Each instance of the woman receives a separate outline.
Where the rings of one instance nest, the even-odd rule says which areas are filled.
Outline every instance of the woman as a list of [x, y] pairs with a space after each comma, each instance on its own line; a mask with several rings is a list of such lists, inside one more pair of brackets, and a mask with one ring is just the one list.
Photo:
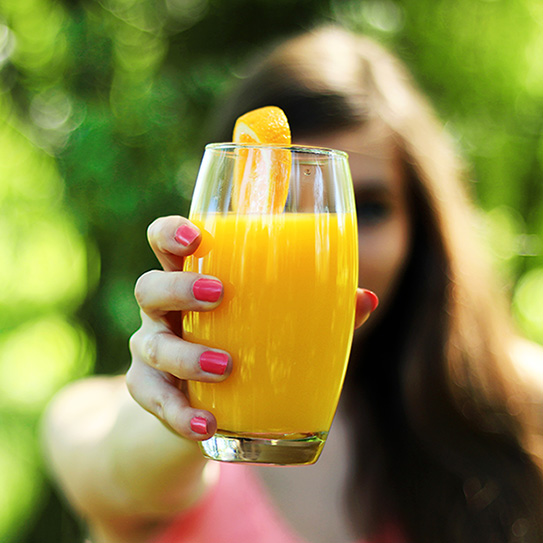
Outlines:
[[[244, 80], [226, 108], [218, 139], [229, 140], [234, 119], [246, 111], [265, 105], [277, 105], [287, 113], [295, 143], [339, 148], [349, 152], [359, 218], [360, 284], [377, 294], [382, 304], [368, 323], [357, 331], [342, 403], [322, 459], [313, 467], [282, 469], [206, 464], [194, 444], [211, 436], [217, 427], [213, 415], [190, 407], [182, 391], [185, 379], [216, 381], [227, 379], [233, 363], [227, 352], [218, 351], [220, 363], [208, 366], [198, 361], [204, 348], [182, 342], [178, 310], [213, 310], [221, 303], [221, 278], [208, 278], [207, 289], [192, 288], [197, 278], [180, 272], [183, 257], [196, 250], [202, 234], [183, 217], [160, 218], [149, 229], [149, 241], [165, 271], [145, 273], [136, 285], [136, 297], [142, 310], [142, 325], [131, 341], [133, 360], [126, 380], [133, 398], [155, 417], [145, 412], [127, 395], [123, 378], [96, 378], [72, 385], [54, 401], [45, 420], [45, 441], [52, 468], [71, 501], [89, 523], [94, 543], [214, 541], [300, 541], [292, 527], [307, 541], [350, 541], [362, 537], [371, 542], [442, 543], [543, 542], [543, 382], [535, 377], [543, 356], [539, 348], [517, 338], [512, 332], [499, 295], [493, 289], [475, 240], [476, 224], [459, 180], [460, 170], [444, 133], [403, 67], [375, 43], [330, 27], [298, 37], [279, 46]], [[360, 325], [375, 307], [375, 297], [359, 288], [357, 320]], [[276, 503], [272, 506], [255, 476], [255, 471]], [[345, 508], [337, 495], [345, 491], [348, 497]]]

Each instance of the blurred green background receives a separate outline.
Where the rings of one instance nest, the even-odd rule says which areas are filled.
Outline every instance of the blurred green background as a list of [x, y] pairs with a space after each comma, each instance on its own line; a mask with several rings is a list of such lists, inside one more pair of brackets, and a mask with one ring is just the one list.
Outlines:
[[275, 40], [322, 23], [336, 22], [378, 38], [405, 60], [432, 101], [471, 168], [471, 178], [493, 254], [511, 298], [513, 314], [525, 334], [543, 343], [543, 3], [539, 0], [344, 0], [1, 0], [0, 9], [0, 541], [7, 543], [71, 543], [82, 540], [80, 528], [44, 475], [37, 437], [39, 418], [47, 401], [62, 385], [85, 374], [123, 371], [128, 363], [127, 338], [138, 327], [138, 312], [131, 293], [137, 276], [156, 265], [145, 239], [146, 227], [156, 216], [186, 212], [213, 105], [242, 75], [243, 62]]

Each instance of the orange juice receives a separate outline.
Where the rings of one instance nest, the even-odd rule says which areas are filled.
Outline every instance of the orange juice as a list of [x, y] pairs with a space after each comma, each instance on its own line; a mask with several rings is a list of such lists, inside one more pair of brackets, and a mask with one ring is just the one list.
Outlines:
[[335, 411], [345, 373], [353, 333], [358, 261], [356, 238], [357, 234], [354, 214], [296, 213], [257, 215], [238, 215], [226, 213], [191, 216], [191, 220], [207, 231], [203, 245], [195, 255], [186, 259], [184, 269], [215, 276], [224, 283], [224, 300], [218, 308], [209, 312], [189, 312], [184, 315], [184, 339], [228, 351], [233, 359], [233, 373], [222, 383], [189, 382], [190, 401], [193, 407], [210, 410], [217, 419], [219, 431], [273, 435], [278, 434], [312, 434], [328, 431]]

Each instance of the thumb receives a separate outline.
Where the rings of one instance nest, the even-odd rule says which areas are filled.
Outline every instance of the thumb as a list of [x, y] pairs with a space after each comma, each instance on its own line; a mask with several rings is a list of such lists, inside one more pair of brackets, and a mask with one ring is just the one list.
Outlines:
[[356, 310], [355, 315], [355, 328], [357, 328], [364, 324], [371, 314], [377, 307], [379, 303], [377, 295], [371, 291], [366, 289], [358, 288], [357, 291]]

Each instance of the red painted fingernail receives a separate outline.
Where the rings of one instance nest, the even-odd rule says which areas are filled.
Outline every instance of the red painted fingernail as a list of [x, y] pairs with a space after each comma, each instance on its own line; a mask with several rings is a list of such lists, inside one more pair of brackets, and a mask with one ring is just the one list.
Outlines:
[[370, 311], [373, 312], [377, 308], [379, 304], [379, 300], [377, 296], [374, 292], [367, 290], [366, 289], [366, 294], [369, 298], [371, 302], [372, 305]]
[[202, 370], [210, 373], [218, 375], [222, 375], [225, 373], [228, 363], [229, 357], [224, 353], [213, 351], [207, 351], [202, 353], [199, 359], [200, 366]]
[[193, 286], [193, 293], [195, 298], [200, 301], [211, 302], [216, 302], [220, 299], [222, 292], [222, 284], [220, 281], [208, 279], [198, 279]]
[[177, 229], [174, 237], [177, 242], [185, 246], [188, 246], [195, 241], [200, 232], [190, 225], [184, 224]]
[[208, 433], [207, 426], [207, 421], [205, 418], [201, 417], [193, 417], [190, 422], [190, 429], [196, 433], [203, 435]]

